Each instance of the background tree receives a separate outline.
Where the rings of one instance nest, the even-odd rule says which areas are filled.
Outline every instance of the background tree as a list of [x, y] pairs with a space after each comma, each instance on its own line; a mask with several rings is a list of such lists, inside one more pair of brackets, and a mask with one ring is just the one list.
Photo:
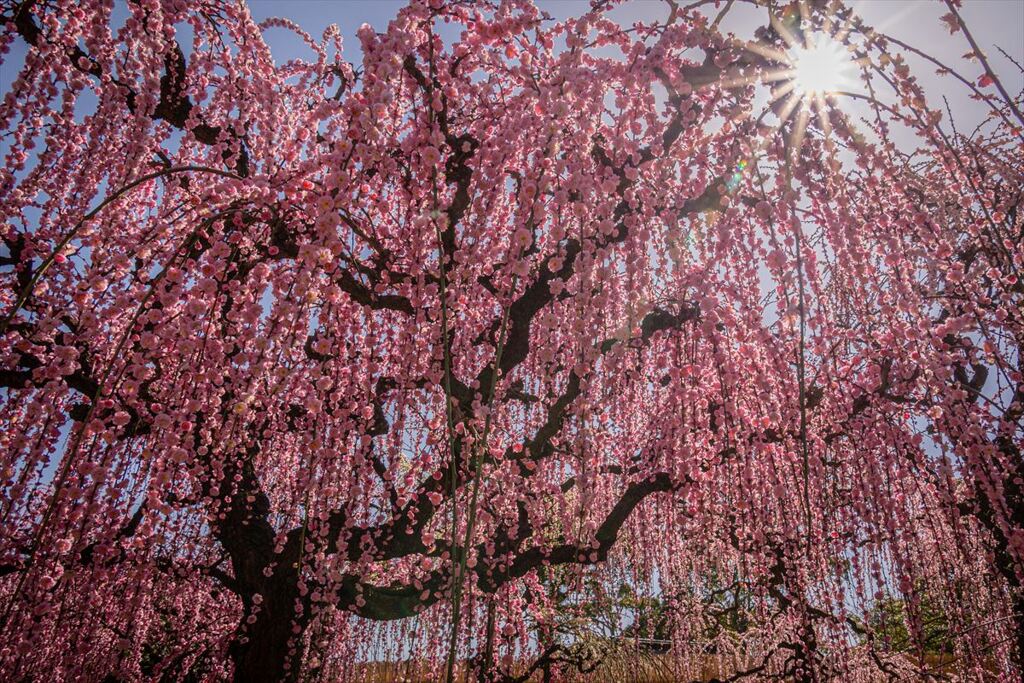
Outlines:
[[[920, 611], [920, 615], [914, 620], [908, 612], [908, 606], [904, 601], [895, 599], [884, 599], [868, 611], [865, 627], [871, 627], [886, 649], [897, 651], [909, 650], [920, 644], [926, 654], [946, 654], [948, 649], [946, 643], [949, 637], [948, 624], [941, 605], [935, 604], [926, 594], [918, 597], [916, 608]], [[912, 633], [913, 626], [920, 626], [921, 634]]]
[[[975, 52], [984, 73], [960, 78], [992, 115], [969, 136], [929, 105], [902, 55], [913, 50], [866, 26], [839, 2], [769, 5], [754, 44], [720, 34], [717, 16], [673, 2], [666, 20], [620, 26], [606, 1], [570, 21], [553, 21], [527, 1], [410, 3], [381, 34], [361, 28], [362, 64], [346, 62], [337, 28], [316, 40], [285, 19], [257, 24], [238, 2], [137, 0], [114, 29], [109, 2], [2, 1], [2, 50], [22, 41], [28, 54], [0, 108], [6, 150], [0, 185], [3, 240], [0, 336], [3, 520], [0, 536], [0, 667], [13, 678], [357, 678], [368, 659], [413, 657], [450, 678], [473, 656], [482, 675], [534, 655], [525, 615], [541, 594], [538, 572], [558, 567], [660, 587], [663, 596], [697, 595], [694, 577], [735, 576], [758, 640], [723, 638], [760, 659], [731, 677], [868, 680], [914, 665], [891, 657], [851, 614], [926, 583], [946, 606], [954, 668], [971, 677], [987, 669], [1019, 676], [1024, 631], [1021, 424], [1024, 405], [1020, 98], [1006, 92], [951, 2], [945, 22]], [[861, 92], [825, 95], [804, 81], [802, 53], [828, 36], [852, 57]], [[707, 637], [704, 608], [673, 603], [670, 656], [680, 676], [698, 677]], [[317, 58], [274, 64], [262, 32], [283, 26], [305, 40]], [[848, 117], [843, 102], [866, 102], [869, 119]], [[896, 128], [916, 135], [914, 149], [896, 143]], [[776, 88], [769, 105], [757, 105], [762, 82]]]

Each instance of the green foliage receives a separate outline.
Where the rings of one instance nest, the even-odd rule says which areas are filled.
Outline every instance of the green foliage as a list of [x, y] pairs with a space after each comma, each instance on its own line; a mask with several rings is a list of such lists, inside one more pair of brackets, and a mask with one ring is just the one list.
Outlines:
[[898, 652], [920, 650], [927, 654], [947, 654], [952, 652], [948, 620], [939, 598], [927, 590], [918, 590], [916, 596], [916, 606], [909, 605], [907, 600], [891, 597], [880, 600], [868, 610], [864, 624], [873, 633], [876, 647], [891, 652]]
[[705, 592], [701, 597], [704, 605], [706, 637], [713, 639], [723, 632], [740, 635], [744, 633], [754, 625], [751, 609], [754, 602], [752, 594], [745, 583], [737, 575], [727, 584], [717, 572], [712, 571], [705, 578]]

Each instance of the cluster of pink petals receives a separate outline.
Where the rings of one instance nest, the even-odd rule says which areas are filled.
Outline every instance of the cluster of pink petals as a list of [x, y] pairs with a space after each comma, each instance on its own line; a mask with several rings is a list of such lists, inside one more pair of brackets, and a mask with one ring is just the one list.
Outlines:
[[[0, 670], [9, 680], [360, 679], [378, 659], [440, 676], [458, 604], [457, 658], [502, 675], [522, 675], [568, 613], [562, 590], [608, 606], [621, 585], [662, 600], [673, 637], [666, 657], [679, 680], [697, 679], [711, 651], [736, 670], [800, 680], [871, 680], [920, 675], [925, 659], [893, 651], [863, 614], [889, 597], [904, 601], [910, 635], [921, 640], [923, 600], [940, 605], [948, 625], [949, 671], [968, 679], [1020, 676], [1024, 626], [1024, 369], [1023, 128], [1017, 104], [987, 94], [992, 119], [971, 139], [938, 122], [905, 62], [877, 41], [862, 48], [894, 96], [873, 122], [850, 121], [838, 106], [793, 149], [786, 128], [766, 134], [750, 85], [727, 89], [715, 83], [771, 67], [730, 44], [703, 14], [678, 7], [669, 20], [623, 27], [602, 7], [557, 23], [528, 2], [411, 2], [382, 32], [360, 29], [362, 64], [347, 63], [336, 27], [317, 40], [286, 19], [255, 23], [241, 2], [130, 1], [127, 22], [112, 29], [111, 2], [86, 0], [4, 7], [0, 52], [20, 40], [28, 55], [0, 105], [4, 155], [0, 191]], [[285, 28], [309, 45], [311, 59], [275, 64], [263, 34]], [[745, 631], [711, 627], [724, 588], [744, 597]], [[915, 157], [905, 156], [885, 135], [896, 124], [917, 134]]]

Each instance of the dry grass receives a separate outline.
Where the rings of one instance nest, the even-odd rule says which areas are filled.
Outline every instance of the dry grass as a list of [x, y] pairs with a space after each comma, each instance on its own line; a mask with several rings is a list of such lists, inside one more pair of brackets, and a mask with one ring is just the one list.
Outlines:
[[[750, 668], [756, 664], [754, 658], [747, 662], [724, 661], [715, 657], [708, 657], [698, 671], [692, 664], [684, 667], [665, 656], [645, 654], [637, 657], [620, 656], [609, 659], [596, 671], [587, 675], [564, 673], [553, 678], [562, 683], [575, 683], [579, 681], [590, 683], [689, 683], [724, 679], [742, 669]], [[359, 665], [354, 673], [355, 679], [367, 683], [435, 683], [439, 678], [431, 673], [429, 665], [423, 662], [404, 661], [400, 662], [378, 662]], [[932, 673], [955, 674], [955, 665], [950, 656], [928, 655], [923, 662], [904, 658], [898, 662], [897, 668], [906, 671], [910, 679], [914, 670], [925, 670]], [[538, 671], [529, 679], [530, 683], [537, 683], [543, 679]], [[464, 668], [456, 680], [465, 680]], [[880, 671], [878, 681], [889, 680]], [[753, 681], [759, 680], [755, 674], [744, 680]]]

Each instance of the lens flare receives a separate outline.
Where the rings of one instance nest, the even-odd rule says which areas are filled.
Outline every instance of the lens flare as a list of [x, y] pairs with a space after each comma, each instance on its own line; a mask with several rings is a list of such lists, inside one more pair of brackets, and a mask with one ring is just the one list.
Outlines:
[[792, 67], [792, 80], [795, 92], [805, 97], [828, 94], [841, 89], [850, 82], [850, 74], [853, 64], [845, 47], [827, 35], [819, 34], [809, 36], [805, 45], [797, 45], [790, 50], [789, 57]]

